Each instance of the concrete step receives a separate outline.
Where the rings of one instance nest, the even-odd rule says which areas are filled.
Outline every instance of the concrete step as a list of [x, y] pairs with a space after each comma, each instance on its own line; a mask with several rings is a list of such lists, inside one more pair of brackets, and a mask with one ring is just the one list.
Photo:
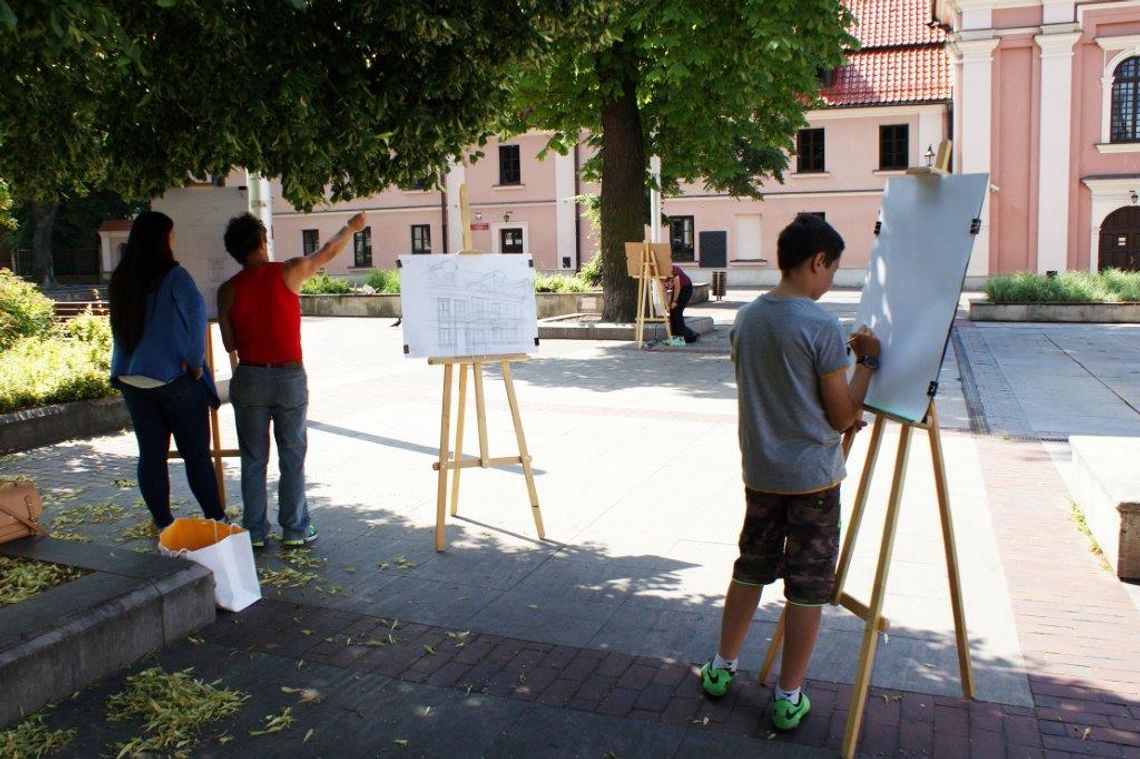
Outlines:
[[184, 559], [137, 553], [127, 548], [85, 544], [42, 537], [32, 537], [0, 545], [0, 555], [25, 558], [88, 569], [89, 574], [0, 609], [0, 683], [4, 684], [0, 707], [0, 728], [33, 712], [45, 704], [68, 697], [76, 691], [215, 620], [213, 577], [207, 568]]
[[1072, 452], [1074, 479], [1074, 499], [1084, 513], [1088, 526], [1113, 570], [1121, 579], [1140, 579], [1140, 479], [1136, 475], [1140, 458], [1140, 439], [1132, 437], [1071, 436], [1069, 440]]

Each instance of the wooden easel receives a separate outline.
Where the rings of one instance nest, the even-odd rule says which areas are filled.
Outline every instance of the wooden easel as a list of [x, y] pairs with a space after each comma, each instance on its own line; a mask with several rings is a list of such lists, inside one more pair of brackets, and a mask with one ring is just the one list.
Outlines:
[[[667, 338], [672, 339], [669, 317], [666, 308], [665, 291], [661, 280], [663, 276], [654, 247], [664, 245], [668, 248], [668, 243], [652, 243], [646, 241], [638, 243], [626, 243], [627, 266], [629, 274], [638, 280], [637, 307], [635, 325], [635, 341], [640, 349], [645, 347], [645, 323], [663, 323]], [[655, 314], [653, 300], [654, 291], [665, 314], [659, 317]]]
[[[974, 686], [961, 592], [957, 553], [947, 490], [945, 466], [934, 401], [931, 400], [925, 421], [913, 422], [874, 410], [875, 418], [855, 502], [841, 552], [830, 603], [844, 607], [864, 621], [865, 625], [841, 751], [844, 759], [854, 758], [880, 633], [889, 629], [889, 622], [882, 614], [889, 570], [905, 479], [911, 432], [917, 428], [928, 432], [954, 622], [962, 691], [965, 698], [973, 698]], [[883, 431], [888, 418], [901, 424], [898, 447], [870, 603], [865, 605], [844, 592], [843, 588], [850, 565], [881, 443]], [[758, 676], [759, 683], [766, 683], [784, 638], [786, 605], [778, 621]], [[850, 449], [854, 434], [848, 432], [843, 441], [844, 456]]]
[[[432, 467], [438, 472], [435, 547], [441, 553], [445, 548], [448, 478], [448, 472], [454, 470], [450, 498], [450, 514], [455, 517], [458, 512], [458, 499], [461, 469], [472, 467], [490, 468], [521, 464], [524, 474], [538, 539], [546, 538], [530, 457], [526, 444], [510, 367], [511, 362], [528, 360], [527, 354], [496, 355], [428, 358], [429, 365], [442, 365], [444, 369], [439, 457]], [[518, 454], [494, 458], [489, 455], [483, 380], [483, 364], [499, 364], [505, 388], [518, 446]], [[468, 367], [472, 372], [475, 388], [476, 416], [479, 439], [479, 457], [464, 460], [462, 454], [465, 421]], [[466, 184], [460, 184], [460, 214], [463, 233], [463, 248], [459, 254], [478, 255], [481, 251], [473, 249], [470, 226], [470, 214]], [[459, 366], [458, 401], [453, 457], [449, 455], [450, 425], [453, 374], [455, 366]]]
[[[223, 458], [240, 456], [240, 450], [222, 447], [218, 409], [211, 406], [209, 410], [211, 431], [211, 456], [213, 460], [216, 481], [222, 508], [226, 508], [226, 497], [224, 475], [222, 462]], [[208, 322], [206, 326], [205, 339], [205, 363], [208, 370], [213, 374], [215, 366], [213, 352], [212, 322]], [[179, 451], [175, 449], [168, 452], [168, 460], [174, 460], [183, 458]], [[234, 355], [230, 354], [231, 370], [234, 364]]]

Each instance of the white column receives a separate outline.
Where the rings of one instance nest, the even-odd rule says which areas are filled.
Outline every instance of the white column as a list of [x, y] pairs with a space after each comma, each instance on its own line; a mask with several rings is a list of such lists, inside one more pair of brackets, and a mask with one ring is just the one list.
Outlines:
[[463, 249], [463, 231], [459, 204], [460, 200], [459, 187], [466, 181], [464, 164], [449, 163], [445, 183], [447, 198], [447, 209], [446, 214], [448, 253], [456, 253]]
[[[657, 243], [661, 242], [661, 191], [655, 187], [650, 189], [650, 242]], [[654, 183], [659, 187], [661, 180], [661, 161], [659, 156], [655, 155], [650, 157], [650, 172]]]
[[939, 145], [945, 134], [944, 119], [945, 115], [944, 111], [923, 110], [919, 115], [917, 137], [917, 141], [911, 150], [909, 161], [910, 165], [917, 166], [923, 166], [925, 161], [923, 157], [928, 147], [933, 148], [936, 153]]
[[248, 190], [248, 198], [249, 212], [260, 219], [266, 228], [269, 260], [276, 260], [273, 231], [272, 192], [269, 180], [257, 173], [246, 171], [246, 182]]
[[1036, 35], [1035, 39], [1040, 49], [1041, 65], [1038, 213], [1037, 236], [1037, 272], [1067, 270], [1070, 152], [1073, 45], [1081, 35], [1077, 33]]
[[[958, 137], [961, 173], [991, 173], [992, 77], [992, 54], [999, 41], [996, 37], [974, 40], [960, 40], [956, 46], [962, 62], [961, 87], [961, 133]], [[967, 274], [971, 276], [983, 276], [989, 273], [989, 219], [990, 213], [989, 192], [981, 215], [981, 231], [976, 238]]]
[[575, 237], [577, 221], [576, 215], [574, 151], [578, 149], [575, 144], [567, 156], [554, 152], [555, 171], [556, 227], [556, 255], [555, 266], [561, 268], [564, 259], [568, 259], [570, 263], [569, 269], [574, 269], [577, 263], [575, 259]]

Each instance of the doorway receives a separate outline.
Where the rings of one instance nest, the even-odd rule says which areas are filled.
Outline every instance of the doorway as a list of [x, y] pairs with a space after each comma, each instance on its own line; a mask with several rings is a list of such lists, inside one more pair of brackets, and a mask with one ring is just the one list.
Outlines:
[[1133, 271], [1140, 271], [1140, 207], [1126, 206], [1118, 209], [1109, 215], [1101, 225], [1099, 249], [1099, 267], [1101, 271], [1111, 268]]

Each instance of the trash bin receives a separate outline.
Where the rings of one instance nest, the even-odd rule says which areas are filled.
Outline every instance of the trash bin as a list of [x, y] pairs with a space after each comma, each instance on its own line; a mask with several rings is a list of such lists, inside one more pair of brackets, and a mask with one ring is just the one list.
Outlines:
[[722, 271], [712, 271], [711, 294], [718, 301], [722, 300], [726, 293], [726, 272]]

